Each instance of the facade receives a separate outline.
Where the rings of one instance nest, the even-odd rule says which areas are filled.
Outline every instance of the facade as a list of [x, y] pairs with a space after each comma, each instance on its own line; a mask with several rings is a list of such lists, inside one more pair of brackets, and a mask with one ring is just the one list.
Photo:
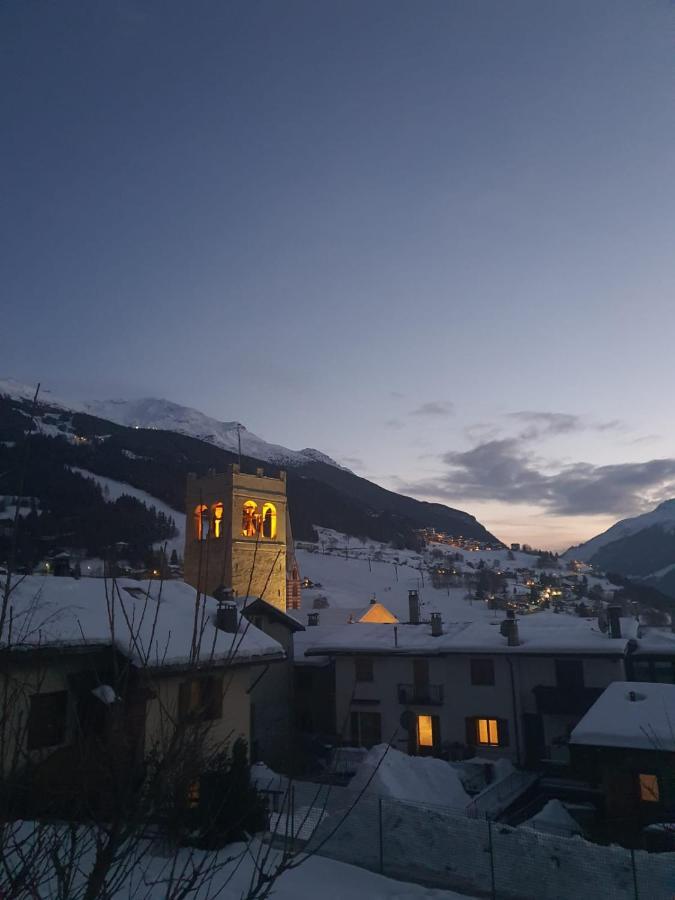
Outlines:
[[[569, 625], [555, 614], [538, 614], [539, 623], [520, 623], [520, 638], [502, 634], [496, 623], [450, 624], [433, 633], [428, 623], [398, 626], [361, 624], [337, 629], [304, 650], [307, 657], [330, 658], [335, 666], [335, 730], [344, 744], [370, 746], [384, 741], [410, 754], [428, 754], [459, 758], [477, 753], [488, 758], [505, 757], [522, 766], [569, 765], [569, 738], [572, 730], [608, 684], [625, 677], [626, 639], [601, 635], [582, 620], [569, 618]], [[537, 628], [551, 615], [560, 638], [554, 642], [548, 629]]]
[[236, 596], [259, 597], [282, 610], [287, 608], [287, 508], [285, 471], [277, 477], [266, 476], [261, 468], [254, 474], [242, 473], [234, 463], [225, 474], [212, 473], [204, 477], [189, 476], [187, 484], [184, 565], [185, 581], [201, 592], [211, 595], [220, 588], [232, 588]]

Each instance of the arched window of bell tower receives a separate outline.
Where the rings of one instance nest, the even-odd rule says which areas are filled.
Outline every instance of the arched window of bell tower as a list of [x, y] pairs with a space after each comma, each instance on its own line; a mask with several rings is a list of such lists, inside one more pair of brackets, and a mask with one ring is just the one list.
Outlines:
[[207, 539], [209, 532], [209, 511], [208, 506], [201, 504], [194, 509], [195, 528], [197, 540], [202, 541]]
[[223, 535], [223, 524], [224, 506], [222, 502], [217, 502], [212, 506], [213, 522], [213, 532], [215, 538], [221, 538]]
[[262, 514], [262, 531], [263, 537], [270, 539], [275, 539], [277, 535], [277, 516], [276, 507], [271, 502], [267, 502], [263, 505]]
[[242, 509], [242, 536], [247, 537], [254, 537], [258, 534], [260, 525], [260, 516], [257, 510], [257, 505], [253, 500], [248, 500], [244, 502]]

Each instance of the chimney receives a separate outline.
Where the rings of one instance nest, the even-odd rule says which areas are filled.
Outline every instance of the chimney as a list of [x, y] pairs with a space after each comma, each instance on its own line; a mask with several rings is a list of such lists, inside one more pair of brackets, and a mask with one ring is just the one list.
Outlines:
[[259, 477], [263, 477], [264, 475], [264, 469], [262, 468], [256, 468], [256, 476]]
[[610, 638], [621, 638], [621, 625], [620, 618], [621, 608], [617, 606], [610, 606], [607, 610], [609, 625]]
[[218, 607], [216, 613], [215, 623], [217, 628], [225, 632], [233, 634], [238, 632], [238, 616], [236, 604], [231, 602], [219, 601]]
[[441, 636], [443, 632], [442, 623], [442, 618], [440, 612], [431, 612], [431, 635], [435, 637]]
[[418, 591], [416, 590], [409, 590], [409, 623], [416, 625], [420, 624], [420, 605]]
[[507, 638], [507, 642], [508, 646], [519, 646], [520, 642], [519, 637], [519, 630], [514, 610], [508, 609], [506, 615], [506, 619], [501, 622], [500, 629], [500, 633]]
[[307, 627], [319, 626], [319, 612], [309, 612], [307, 615]]

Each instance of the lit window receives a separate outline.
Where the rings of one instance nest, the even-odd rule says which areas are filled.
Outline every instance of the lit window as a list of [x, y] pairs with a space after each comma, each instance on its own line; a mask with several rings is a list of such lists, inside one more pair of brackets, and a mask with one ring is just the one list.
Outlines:
[[432, 716], [426, 715], [419, 715], [417, 718], [418, 740], [418, 747], [433, 747], [433, 733]]
[[478, 743], [482, 745], [499, 746], [499, 736], [498, 721], [495, 719], [485, 719], [479, 718], [477, 721], [477, 731]]
[[243, 504], [242, 515], [242, 536], [249, 537], [255, 537], [259, 529], [259, 515], [257, 511], [257, 505], [254, 501], [248, 500]]
[[213, 518], [214, 538], [220, 538], [223, 534], [223, 519], [224, 509], [222, 501], [217, 503], [212, 506], [213, 514]]
[[639, 774], [639, 782], [640, 800], [644, 802], [659, 802], [660, 797], [658, 777], [653, 774], [644, 774]]
[[209, 531], [209, 515], [208, 506], [201, 504], [196, 507], [194, 512], [197, 540], [201, 541], [207, 539]]
[[275, 539], [277, 535], [277, 518], [276, 507], [271, 503], [268, 502], [263, 505], [262, 514], [262, 532], [264, 538]]

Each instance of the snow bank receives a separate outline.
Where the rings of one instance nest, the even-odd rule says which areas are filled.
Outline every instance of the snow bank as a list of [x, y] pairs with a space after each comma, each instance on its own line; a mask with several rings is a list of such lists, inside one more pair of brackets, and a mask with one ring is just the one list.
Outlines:
[[349, 786], [351, 791], [364, 791], [398, 800], [460, 808], [465, 808], [470, 799], [463, 786], [458, 771], [447, 762], [429, 757], [416, 757], [407, 755], [383, 743], [372, 748], [357, 770]]
[[582, 833], [582, 829], [575, 819], [571, 816], [561, 801], [557, 799], [550, 799], [541, 811], [522, 824], [527, 827], [543, 832], [570, 836]]

